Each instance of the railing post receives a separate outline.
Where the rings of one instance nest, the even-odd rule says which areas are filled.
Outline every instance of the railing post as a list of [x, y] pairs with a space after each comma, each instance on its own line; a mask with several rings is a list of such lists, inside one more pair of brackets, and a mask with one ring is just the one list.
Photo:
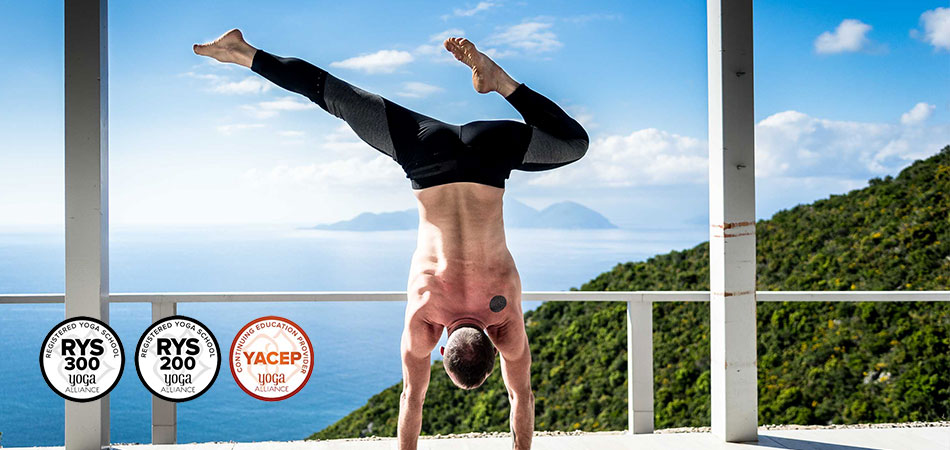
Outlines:
[[[151, 418], [152, 426], [152, 444], [175, 444], [177, 441], [177, 403], [164, 400], [152, 395], [152, 414]], [[153, 323], [163, 318], [173, 316], [177, 314], [177, 303], [173, 302], [152, 302], [152, 319]]]
[[[64, 101], [65, 253], [65, 317], [82, 316], [96, 318], [108, 323], [109, 312], [108, 211], [108, 77], [107, 0], [67, 0], [64, 6]], [[89, 402], [65, 401], [64, 441], [66, 450], [83, 450], [98, 449], [110, 443], [109, 395]]]
[[653, 354], [652, 325], [652, 301], [645, 300], [641, 294], [637, 299], [627, 300], [627, 310], [628, 366], [628, 430], [634, 434], [652, 433], [654, 429]]
[[757, 441], [756, 276], [754, 127], [753, 0], [707, 0], [708, 86], [710, 227], [710, 308], [711, 422], [713, 434], [729, 442]]

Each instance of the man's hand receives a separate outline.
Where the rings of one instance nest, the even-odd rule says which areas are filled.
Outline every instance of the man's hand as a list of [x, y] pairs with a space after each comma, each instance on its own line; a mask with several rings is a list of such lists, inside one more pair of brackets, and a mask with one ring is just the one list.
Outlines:
[[442, 327], [435, 327], [428, 324], [414, 321], [410, 319], [406, 324], [402, 338], [401, 347], [403, 378], [403, 388], [400, 398], [400, 406], [397, 432], [400, 450], [415, 450], [421, 429], [423, 404], [430, 378], [430, 353], [438, 341], [442, 331]]
[[531, 357], [526, 338], [524, 349], [520, 358], [510, 360], [502, 354], [501, 360], [503, 377], [508, 391], [511, 410], [510, 417], [510, 424], [513, 436], [513, 448], [519, 450], [530, 450], [533, 435], [534, 421], [534, 398], [530, 383], [530, 373]]
[[510, 415], [510, 424], [513, 436], [513, 448], [517, 450], [530, 450], [533, 435], [534, 423], [534, 398], [530, 382], [530, 376], [531, 356], [523, 321], [513, 321], [496, 330], [490, 335], [501, 354], [502, 375], [508, 391], [511, 410]]

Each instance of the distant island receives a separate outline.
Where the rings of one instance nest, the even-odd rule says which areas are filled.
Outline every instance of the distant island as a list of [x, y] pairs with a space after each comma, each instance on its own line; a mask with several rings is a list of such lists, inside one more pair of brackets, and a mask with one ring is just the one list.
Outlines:
[[[555, 203], [539, 211], [517, 200], [506, 199], [503, 206], [505, 224], [509, 227], [518, 228], [581, 229], [612, 229], [618, 227], [600, 213], [576, 202], [566, 201]], [[418, 225], [418, 213], [415, 208], [399, 211], [378, 213], [364, 212], [351, 219], [327, 224], [317, 225], [309, 229], [357, 231], [383, 231], [416, 229]]]

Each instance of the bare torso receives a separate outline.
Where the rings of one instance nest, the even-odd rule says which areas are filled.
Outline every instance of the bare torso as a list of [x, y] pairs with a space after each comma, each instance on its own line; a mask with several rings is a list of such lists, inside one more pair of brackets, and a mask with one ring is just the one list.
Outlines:
[[[486, 330], [500, 350], [504, 352], [503, 331], [511, 321], [516, 321], [523, 327], [520, 278], [506, 243], [502, 209], [503, 189], [474, 183], [452, 183], [413, 191], [417, 198], [420, 219], [417, 248], [413, 254], [408, 283], [407, 325], [417, 333], [422, 326], [440, 334], [443, 327], [451, 329], [462, 323], [474, 324]], [[491, 298], [502, 295], [507, 302], [504, 308], [496, 312], [490, 308]]]
[[[401, 347], [403, 366], [403, 391], [400, 399], [400, 448], [415, 449], [422, 418], [422, 406], [430, 375], [430, 354], [446, 327], [450, 335], [459, 325], [474, 325], [484, 330], [500, 354], [502, 374], [509, 396], [514, 449], [530, 449], [534, 418], [534, 399], [530, 385], [530, 350], [524, 323], [521, 301], [521, 282], [512, 257], [506, 245], [502, 208], [503, 189], [474, 183], [450, 183], [413, 191], [417, 198], [420, 217], [417, 250], [413, 253], [407, 290], [408, 301]], [[507, 302], [504, 308], [491, 308], [492, 297], [503, 296]]]

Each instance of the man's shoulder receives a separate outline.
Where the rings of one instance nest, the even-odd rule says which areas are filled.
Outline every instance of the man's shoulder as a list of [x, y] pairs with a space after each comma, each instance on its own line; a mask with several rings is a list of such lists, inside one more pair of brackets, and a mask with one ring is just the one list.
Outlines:
[[411, 353], [421, 357], [429, 353], [436, 344], [441, 336], [444, 327], [432, 320], [427, 311], [421, 308], [415, 308], [407, 311], [403, 334], [403, 351]]
[[444, 325], [440, 319], [440, 312], [437, 298], [438, 294], [424, 289], [421, 289], [416, 292], [410, 291], [408, 294], [408, 299], [405, 316], [405, 328], [409, 331], [427, 331], [438, 328], [439, 333]]
[[489, 333], [489, 335], [502, 357], [507, 361], [517, 361], [523, 358], [528, 350], [529, 346], [528, 339], [523, 328], [511, 327], [502, 331], [493, 333]]

